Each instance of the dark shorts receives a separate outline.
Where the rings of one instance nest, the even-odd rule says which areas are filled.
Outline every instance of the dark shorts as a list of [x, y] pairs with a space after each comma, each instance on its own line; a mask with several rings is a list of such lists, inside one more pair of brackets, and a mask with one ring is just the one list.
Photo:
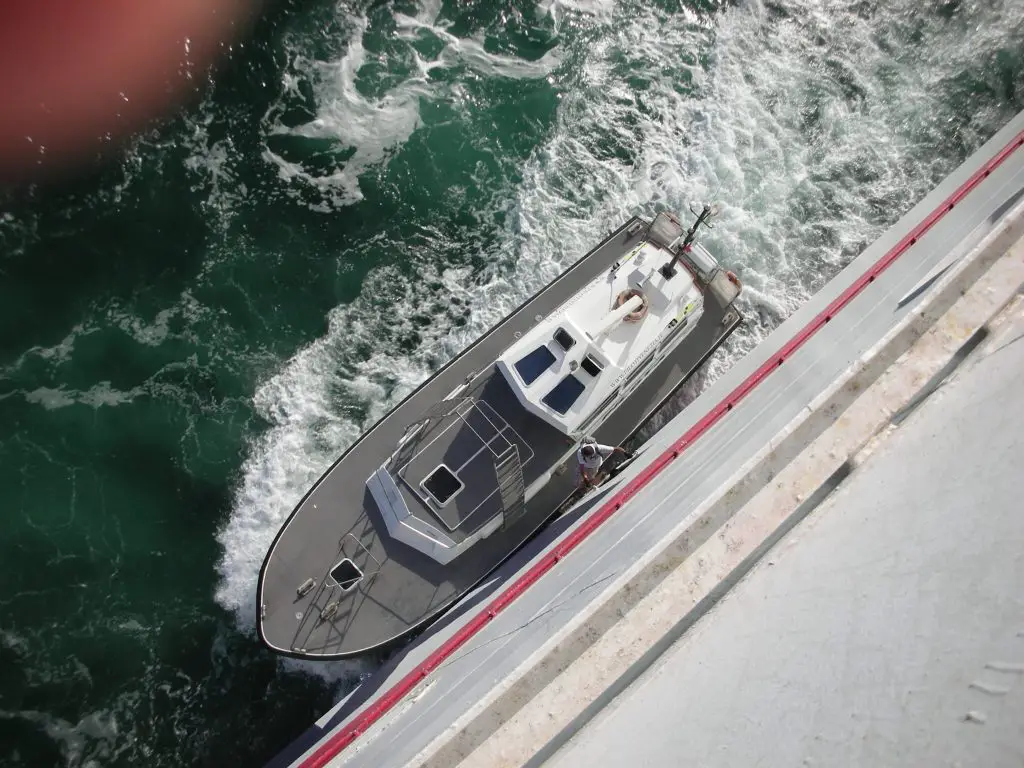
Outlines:
[[[579, 485], [582, 481], [582, 466], [577, 460], [575, 467], [574, 484]], [[605, 469], [611, 456], [603, 460], [599, 468], [594, 473], [595, 476]]]

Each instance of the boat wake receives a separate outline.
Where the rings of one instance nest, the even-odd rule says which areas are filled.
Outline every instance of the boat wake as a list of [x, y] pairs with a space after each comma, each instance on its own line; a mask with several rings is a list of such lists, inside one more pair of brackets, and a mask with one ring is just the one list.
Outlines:
[[[329, 192], [320, 200], [328, 211], [363, 200], [365, 178], [385, 176], [424, 127], [424, 110], [448, 109], [448, 119], [478, 126], [489, 108], [497, 125], [509, 104], [481, 102], [473, 89], [480, 78], [539, 83], [552, 96], [552, 110], [535, 131], [540, 140], [521, 162], [510, 156], [476, 176], [475, 204], [466, 203], [478, 228], [423, 223], [424, 238], [406, 269], [386, 265], [370, 272], [357, 299], [332, 310], [326, 335], [299, 351], [257, 389], [255, 407], [269, 427], [252, 443], [238, 483], [230, 518], [219, 535], [224, 552], [217, 598], [247, 628], [254, 627], [257, 572], [275, 534], [307, 489], [357, 436], [413, 388], [630, 215], [685, 210], [690, 200], [720, 199], [724, 209], [703, 242], [744, 282], [741, 307], [748, 320], [674, 406], [687, 401], [772, 330], [1016, 110], [993, 101], [974, 112], [957, 108], [960, 80], [991, 77], [973, 53], [1024, 44], [1020, 3], [985, 9], [964, 8], [952, 19], [909, 0], [875, 7], [790, 0], [704, 12], [669, 13], [642, 3], [557, 3], [542, 3], [530, 23], [553, 41], [550, 52], [530, 59], [492, 52], [484, 33], [457, 34], [433, 4], [413, 16], [394, 14], [353, 25], [341, 59], [316, 62], [306, 50], [295, 52], [294, 65], [314, 86], [315, 117], [289, 125], [283, 107], [267, 114], [267, 160], [281, 168], [281, 183], [302, 195], [312, 187]], [[280, 138], [330, 144], [347, 158], [326, 170], [271, 147]], [[398, 47], [378, 54], [395, 71], [384, 77], [365, 40], [394, 29]], [[497, 132], [475, 150], [502, 155], [502, 136]], [[283, 99], [309, 95], [299, 81], [286, 80]], [[447, 264], [444, 254], [469, 250], [470, 258]]]

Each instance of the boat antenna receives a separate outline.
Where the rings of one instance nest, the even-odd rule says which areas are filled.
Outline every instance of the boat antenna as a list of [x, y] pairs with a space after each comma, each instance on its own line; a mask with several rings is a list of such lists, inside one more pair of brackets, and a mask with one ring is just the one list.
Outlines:
[[[717, 206], [705, 202], [698, 214], [691, 202], [689, 211], [698, 217], [682, 239], [682, 244], [679, 243], [680, 238], [676, 239], [669, 248], [673, 251], [673, 259], [668, 263], [661, 267], [660, 272], [667, 279], [672, 278], [676, 272], [675, 266], [682, 253], [688, 251], [695, 238], [697, 231], [701, 225], [712, 228], [709, 219], [717, 213]], [[679, 246], [674, 248], [671, 246]]]

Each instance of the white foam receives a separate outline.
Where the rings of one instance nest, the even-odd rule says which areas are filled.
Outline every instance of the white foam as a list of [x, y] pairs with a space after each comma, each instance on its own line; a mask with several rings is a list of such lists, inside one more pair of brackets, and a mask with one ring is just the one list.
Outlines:
[[[548, 16], [552, 19], [556, 30], [560, 29], [563, 19], [575, 13], [580, 13], [592, 16], [601, 21], [611, 21], [616, 4], [615, 0], [541, 0], [537, 7], [537, 16]], [[682, 12], [689, 13], [688, 9], [681, 8]]]
[[[44, 361], [50, 370], [56, 372], [63, 366], [72, 362], [76, 345], [79, 340], [102, 329], [118, 328], [136, 344], [157, 348], [169, 338], [186, 336], [191, 343], [197, 343], [195, 327], [206, 318], [209, 312], [187, 291], [180, 292], [177, 303], [156, 313], [152, 320], [148, 321], [132, 309], [116, 300], [107, 300], [104, 306], [91, 308], [86, 319], [74, 326], [61, 341], [50, 347], [36, 345], [27, 349], [9, 364], [0, 368], [0, 375], [11, 375], [27, 364]], [[56, 388], [44, 385], [31, 390], [15, 390], [8, 394], [23, 397], [26, 402], [54, 410], [80, 404], [95, 408], [125, 404], [142, 395], [153, 395], [161, 390], [160, 375], [176, 368], [188, 368], [196, 364], [195, 356], [188, 359], [169, 362], [145, 380], [126, 390], [116, 389], [109, 380], [99, 381], [84, 389], [69, 388], [62, 382]]]
[[449, 35], [438, 27], [429, 27], [431, 31], [438, 33], [449, 43], [441, 52], [438, 59], [428, 65], [428, 69], [439, 67], [454, 67], [461, 63], [477, 74], [487, 77], [515, 79], [528, 79], [545, 77], [561, 63], [562, 52], [557, 46], [548, 51], [541, 58], [531, 61], [485, 51], [483, 36], [479, 35], [474, 38], [462, 39]]
[[[335, 152], [352, 149], [352, 156], [340, 161], [332, 172], [312, 171], [266, 146], [262, 156], [277, 168], [280, 179], [287, 185], [307, 185], [318, 189], [330, 204], [317, 207], [327, 213], [334, 207], [354, 204], [363, 199], [358, 180], [367, 170], [383, 162], [408, 140], [421, 123], [420, 100], [458, 100], [461, 84], [451, 78], [431, 78], [433, 70], [463, 68], [486, 78], [529, 79], [547, 76], [561, 63], [561, 51], [557, 46], [532, 61], [486, 51], [482, 35], [462, 39], [448, 32], [449, 22], [438, 21], [439, 2], [425, 4], [414, 17], [396, 12], [397, 37], [410, 42], [405, 54], [417, 65], [408, 77], [378, 97], [363, 96], [357, 85], [361, 69], [367, 60], [363, 39], [369, 23], [364, 16], [355, 20], [345, 54], [337, 61], [318, 61], [296, 54], [292, 66], [299, 74], [285, 73], [281, 101], [271, 106], [265, 119], [268, 135], [330, 141]], [[297, 126], [286, 126], [278, 116], [283, 99], [298, 97], [302, 79], [313, 83], [318, 110], [314, 120]], [[435, 59], [425, 60], [411, 43], [430, 35], [446, 43]]]
[[[410, 277], [389, 268], [372, 272], [359, 299], [332, 312], [327, 334], [301, 351], [258, 389], [255, 406], [272, 427], [254, 443], [243, 469], [231, 516], [219, 537], [224, 550], [217, 599], [247, 627], [254, 625], [257, 571], [276, 531], [311, 484], [360, 433], [429, 374], [634, 213], [684, 210], [688, 201], [718, 197], [724, 210], [704, 242], [745, 281], [741, 304], [749, 321], [727, 346], [733, 357], [752, 347], [935, 182], [932, 153], [916, 156], [910, 143], [928, 121], [941, 93], [930, 94], [913, 62], [896, 62], [876, 44], [879, 31], [891, 21], [883, 12], [870, 19], [808, 0], [775, 3], [790, 16], [774, 16], [755, 3], [727, 9], [712, 24], [691, 14], [668, 16], [647, 6], [554, 2], [538, 8], [553, 16], [584, 12], [565, 32], [612, 23], [615, 29], [588, 42], [581, 68], [558, 72], [562, 96], [554, 131], [521, 168], [521, 180], [514, 189], [496, 190], [491, 205], [505, 212], [505, 230], [486, 252], [488, 267], [475, 275], [453, 270], [434, 275], [429, 264]], [[339, 67], [336, 96], [322, 107], [323, 125], [307, 127], [308, 135], [335, 135], [363, 146], [357, 169], [382, 159], [385, 147], [404, 141], [415, 122], [415, 105], [402, 94], [438, 94], [421, 80], [409, 80], [380, 101], [356, 95], [351, 77], [364, 52], [354, 40]], [[489, 76], [538, 76], [545, 68], [484, 53], [476, 41], [452, 40], [434, 5], [414, 17], [398, 17], [400, 34], [434, 34], [448, 42], [436, 62], [447, 66], [453, 56]], [[473, 311], [462, 328], [442, 314], [409, 353], [374, 345], [382, 330], [451, 295], [462, 298]], [[729, 363], [722, 352], [680, 398], [691, 399]], [[935, 50], [928, 77], [957, 72], [955, 60]], [[881, 67], [901, 86], [892, 93], [878, 83]], [[962, 35], [950, 44], [967, 52], [971, 35]], [[382, 308], [374, 298], [385, 285], [389, 304]], [[355, 351], [365, 345], [378, 350], [365, 360]]]
[[54, 410], [77, 404], [82, 404], [95, 408], [103, 406], [114, 406], [130, 402], [137, 396], [144, 393], [144, 388], [138, 387], [126, 392], [114, 389], [109, 381], [101, 381], [84, 391], [74, 390], [68, 390], [63, 387], [57, 388], [40, 387], [34, 390], [23, 393], [25, 401], [29, 403], [40, 405], [48, 410]]
[[[556, 45], [537, 60], [526, 60], [512, 56], [488, 52], [484, 46], [484, 35], [479, 33], [470, 38], [459, 38], [449, 32], [450, 22], [438, 19], [439, 3], [433, 2], [423, 6], [414, 17], [397, 12], [394, 17], [400, 37], [413, 41], [432, 35], [446, 44], [434, 61], [425, 62], [413, 51], [423, 74], [440, 67], [446, 68], [464, 65], [476, 74], [488, 77], [515, 79], [527, 79], [545, 77], [562, 61], [562, 49]], [[434, 96], [448, 95], [439, 89]]]
[[11, 375], [28, 360], [37, 357], [59, 366], [69, 361], [73, 352], [76, 340], [97, 330], [94, 326], [80, 323], [74, 326], [61, 341], [51, 347], [45, 347], [37, 345], [30, 347], [9, 364], [0, 367], [0, 375], [6, 376]]
[[[345, 54], [338, 61], [320, 62], [297, 56], [293, 65], [313, 83], [318, 107], [317, 117], [310, 122], [296, 126], [286, 126], [276, 116], [276, 105], [268, 111], [267, 130], [270, 135], [284, 135], [312, 139], [326, 139], [336, 142], [337, 151], [353, 147], [354, 153], [333, 172], [321, 175], [309, 172], [300, 164], [286, 160], [267, 146], [264, 150], [264, 158], [278, 167], [281, 179], [286, 182], [300, 181], [320, 189], [336, 205], [352, 204], [363, 198], [357, 179], [364, 171], [383, 160], [388, 152], [404, 143], [420, 123], [419, 98], [430, 96], [432, 90], [421, 71], [378, 98], [365, 97], [356, 87], [357, 76], [367, 57], [362, 40], [368, 21], [363, 17], [356, 20]], [[283, 80], [285, 97], [297, 91], [299, 79], [287, 73]]]
[[43, 734], [52, 742], [60, 746], [63, 760], [69, 765], [93, 765], [112, 760], [129, 748], [118, 745], [120, 735], [116, 717], [110, 712], [102, 710], [86, 714], [76, 724], [47, 712], [35, 710], [0, 710], [0, 720], [24, 723]]

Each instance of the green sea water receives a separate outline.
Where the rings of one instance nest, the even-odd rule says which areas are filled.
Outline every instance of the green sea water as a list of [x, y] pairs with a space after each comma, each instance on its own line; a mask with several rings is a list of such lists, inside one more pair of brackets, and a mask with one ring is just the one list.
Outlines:
[[746, 325], [716, 357], [695, 387], [705, 385], [755, 344], [1024, 106], [1024, 0], [965, 2], [786, 0], [767, 2], [548, 0], [540, 2], [287, 2], [273, 6], [201, 81], [199, 99], [128, 143], [115, 159], [68, 179], [0, 191], [0, 764], [17, 766], [260, 765], [295, 737], [379, 660], [323, 665], [284, 664], [260, 647], [253, 631], [256, 573], [274, 533], [311, 483], [358, 434], [438, 367], [623, 220], [715, 197], [724, 208], [706, 244], [743, 279]]

